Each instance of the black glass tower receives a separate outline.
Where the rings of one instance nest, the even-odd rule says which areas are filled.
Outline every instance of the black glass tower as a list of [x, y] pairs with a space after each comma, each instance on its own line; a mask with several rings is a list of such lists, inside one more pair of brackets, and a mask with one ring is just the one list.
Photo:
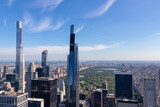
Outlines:
[[130, 72], [115, 72], [115, 97], [117, 98], [121, 98], [132, 99], [133, 97], [133, 90], [132, 77], [132, 73]]
[[70, 34], [70, 50], [68, 59], [67, 64], [68, 62], [67, 67], [67, 72], [66, 87], [66, 101], [68, 102], [68, 106], [71, 107], [79, 107], [79, 71], [78, 56], [78, 47], [76, 43], [75, 45], [75, 40], [74, 25], [71, 25]]
[[57, 105], [57, 79], [48, 78], [44, 77], [40, 77], [40, 78], [32, 80], [31, 87], [31, 97], [36, 98], [40, 98], [44, 99], [44, 107], [56, 107]]

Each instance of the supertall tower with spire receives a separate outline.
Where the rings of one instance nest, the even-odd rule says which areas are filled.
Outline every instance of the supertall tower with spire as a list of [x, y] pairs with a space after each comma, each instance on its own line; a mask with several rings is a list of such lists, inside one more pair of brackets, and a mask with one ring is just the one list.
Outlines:
[[25, 92], [25, 75], [24, 62], [23, 47], [22, 39], [23, 35], [22, 37], [22, 31], [23, 25], [21, 21], [17, 21], [16, 24], [16, 72], [19, 76], [19, 91], [21, 92]]
[[75, 40], [74, 25], [71, 25], [70, 34], [70, 50], [68, 58], [67, 71], [66, 87], [66, 100], [68, 103], [69, 107], [79, 107], [79, 70], [78, 55], [78, 46], [79, 45], [75, 44]]

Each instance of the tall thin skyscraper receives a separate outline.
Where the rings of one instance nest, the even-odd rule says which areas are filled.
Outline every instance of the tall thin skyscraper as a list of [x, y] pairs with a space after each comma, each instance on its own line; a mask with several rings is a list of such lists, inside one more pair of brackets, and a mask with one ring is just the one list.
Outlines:
[[25, 70], [24, 67], [25, 69], [24, 64], [24, 59], [23, 50], [22, 35], [22, 31], [23, 25], [21, 21], [17, 21], [16, 24], [16, 72], [19, 76], [19, 91], [24, 92], [25, 92]]
[[74, 25], [71, 25], [70, 34], [71, 32], [70, 37], [70, 48], [69, 59], [68, 63], [69, 62], [67, 70], [67, 76], [66, 85], [66, 89], [67, 93], [66, 91], [67, 102], [68, 102], [70, 107], [79, 107], [79, 70], [78, 55], [78, 47], [75, 43], [75, 36], [74, 29]]
[[42, 67], [43, 67], [47, 66], [48, 54], [48, 50], [44, 50], [42, 53]]

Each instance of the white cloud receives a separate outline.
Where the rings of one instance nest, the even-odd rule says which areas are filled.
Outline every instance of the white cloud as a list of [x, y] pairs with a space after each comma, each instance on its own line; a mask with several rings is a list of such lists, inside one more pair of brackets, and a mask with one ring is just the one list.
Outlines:
[[77, 33], [84, 29], [85, 25], [83, 25], [79, 26], [77, 29], [76, 27], [75, 33]]
[[160, 36], [160, 32], [158, 33], [156, 33], [151, 36]]
[[112, 6], [115, 1], [116, 0], [107, 0], [106, 3], [94, 10], [88, 13], [86, 16], [89, 18], [97, 17], [102, 15], [106, 12], [107, 12], [110, 7]]
[[30, 27], [29, 25], [29, 30], [33, 32], [39, 32], [47, 30], [50, 30], [51, 22], [50, 18], [48, 17], [43, 17], [45, 18], [41, 18], [41, 19], [37, 24], [33, 24], [31, 23]]
[[33, 20], [32, 16], [30, 15], [32, 14], [26, 13], [24, 17], [24, 25], [27, 26], [29, 31], [34, 32], [40, 32], [50, 30], [57, 30], [63, 26], [69, 19], [70, 18], [64, 19], [66, 20], [60, 19], [59, 18], [56, 24], [53, 24], [51, 19], [53, 18], [49, 17], [41, 17], [40, 21], [37, 21]]
[[7, 20], [5, 18], [3, 22], [4, 24], [5, 27], [7, 23]]
[[11, 6], [12, 5], [14, 0], [8, 0], [8, 6]]
[[27, 25], [33, 23], [32, 18], [32, 16], [27, 12], [26, 12], [23, 18], [24, 19], [24, 23], [22, 24]]
[[56, 30], [63, 26], [69, 19], [68, 17], [66, 20], [59, 19], [57, 22], [58, 23], [54, 26], [49, 27], [53, 30]]
[[[26, 48], [24, 47], [24, 56], [28, 58], [25, 58], [27, 61], [28, 59], [37, 58], [38, 61], [38, 58], [40, 58], [41, 53], [43, 50], [48, 50], [49, 51], [49, 55], [54, 56], [54, 55], [57, 55], [56, 57], [58, 57], [59, 54], [61, 56], [61, 55], [64, 55], [64, 56], [67, 55], [69, 51], [69, 46], [66, 45], [66, 46], [36, 46], [36, 47], [26, 47]], [[99, 51], [99, 50], [105, 50], [105, 49], [114, 48], [122, 44], [122, 43], [117, 43], [112, 45], [109, 45], [107, 46], [107, 45], [95, 45], [95, 46], [79, 46], [79, 51], [81, 53], [81, 52]], [[1, 51], [0, 55], [2, 59], [2, 57], [7, 58], [8, 57], [8, 58], [11, 58], [13, 60], [15, 58], [16, 50], [15, 48], [0, 48]], [[38, 55], [38, 58], [37, 58]], [[39, 60], [40, 60], [40, 59]]]
[[36, 4], [35, 2], [34, 7], [38, 8], [42, 8], [43, 11], [51, 11], [55, 9], [63, 0], [36, 0]]

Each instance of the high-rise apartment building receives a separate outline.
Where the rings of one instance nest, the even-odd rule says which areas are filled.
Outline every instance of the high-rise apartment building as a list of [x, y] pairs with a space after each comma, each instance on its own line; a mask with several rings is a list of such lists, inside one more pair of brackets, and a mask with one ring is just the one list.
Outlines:
[[107, 91], [107, 81], [104, 81], [102, 84], [102, 89], [106, 89]]
[[47, 66], [48, 56], [48, 50], [44, 50], [42, 53], [42, 67], [43, 67]]
[[36, 98], [40, 98], [44, 99], [44, 107], [56, 107], [57, 103], [57, 79], [48, 78], [44, 77], [43, 77], [36, 79], [32, 80], [31, 85], [32, 83], [31, 88], [31, 97]]
[[27, 93], [23, 93], [9, 92], [1, 91], [0, 94], [0, 107], [28, 107], [28, 94]]
[[70, 48], [69, 57], [69, 61], [66, 62], [69, 62], [67, 70], [66, 88], [66, 96], [68, 104], [71, 107], [79, 107], [79, 70], [78, 55], [78, 47], [75, 43], [75, 36], [74, 29], [74, 25], [71, 25], [70, 34]]
[[9, 82], [10, 82], [11, 86], [14, 87], [15, 92], [18, 92], [19, 86], [19, 78], [18, 74], [14, 73], [9, 73], [7, 74], [6, 75], [6, 81]]
[[28, 96], [31, 97], [31, 80], [33, 79], [37, 79], [38, 78], [38, 74], [39, 73], [35, 72], [35, 66], [34, 62], [31, 62], [29, 66], [28, 72], [26, 72], [26, 93], [28, 93]]
[[102, 107], [102, 91], [100, 90], [95, 90], [91, 95], [91, 107]]
[[143, 101], [144, 107], [156, 107], [156, 84], [155, 79], [153, 79], [145, 78], [144, 81], [144, 92]]
[[157, 95], [156, 93], [157, 96], [157, 100], [156, 98], [157, 102], [156, 100], [158, 107], [160, 107], [160, 69], [157, 74], [156, 83], [156, 89]]
[[38, 72], [38, 77], [49, 77], [50, 75], [50, 71], [49, 73], [50, 69], [49, 66], [44, 66], [46, 67], [40, 67], [36, 69], [37, 74]]
[[8, 74], [8, 66], [4, 66], [4, 71], [3, 76], [5, 79], [7, 72]]
[[63, 94], [64, 96], [65, 94], [65, 84], [63, 80], [60, 80], [59, 83], [59, 92], [60, 90]]
[[115, 98], [121, 98], [132, 99], [133, 97], [133, 88], [132, 73], [131, 72], [121, 71], [123, 72], [117, 71], [119, 72], [114, 72], [115, 76]]
[[23, 35], [21, 34], [23, 34], [22, 29], [23, 29], [23, 25], [21, 21], [17, 21], [16, 24], [16, 72], [19, 76], [19, 91], [24, 92], [25, 92], [25, 67], [23, 66], [25, 66], [24, 62], [23, 47], [23, 41], [22, 43], [23, 38], [22, 40]]

